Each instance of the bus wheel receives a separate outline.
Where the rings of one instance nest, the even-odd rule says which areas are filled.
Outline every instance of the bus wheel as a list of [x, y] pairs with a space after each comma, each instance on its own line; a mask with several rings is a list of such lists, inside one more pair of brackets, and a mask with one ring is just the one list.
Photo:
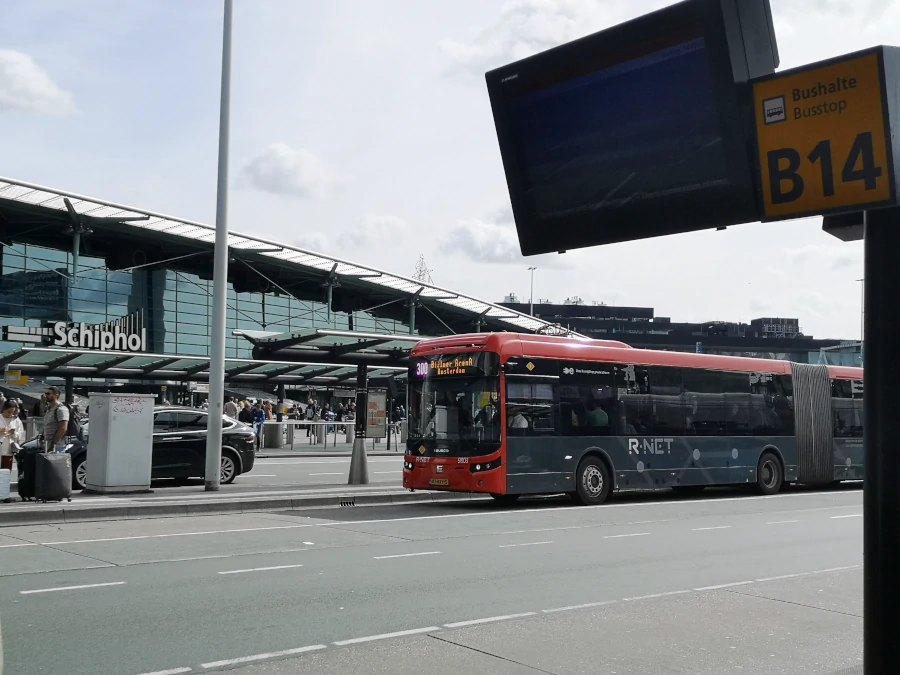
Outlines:
[[578, 467], [576, 477], [576, 491], [571, 495], [575, 502], [584, 505], [598, 505], [603, 503], [609, 495], [611, 484], [610, 474], [605, 464], [598, 456], [588, 456], [582, 460]]
[[783, 483], [783, 476], [781, 466], [777, 457], [772, 452], [767, 452], [762, 455], [759, 461], [757, 472], [757, 487], [759, 492], [765, 495], [772, 495], [779, 492]]
[[511, 504], [517, 501], [520, 496], [519, 494], [505, 494], [491, 493], [491, 497], [497, 502], [501, 504]]

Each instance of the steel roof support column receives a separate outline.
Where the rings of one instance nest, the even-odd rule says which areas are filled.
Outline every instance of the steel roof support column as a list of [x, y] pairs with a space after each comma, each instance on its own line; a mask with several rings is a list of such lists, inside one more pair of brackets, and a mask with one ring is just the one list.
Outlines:
[[367, 386], [367, 366], [360, 364], [357, 368], [356, 401], [355, 436], [352, 453], [348, 484], [352, 485], [369, 483], [365, 442], [366, 438]]
[[216, 491], [220, 488], [223, 401], [224, 397], [227, 278], [229, 257], [227, 212], [228, 198], [229, 122], [233, 0], [224, 0], [224, 11], [222, 63], [220, 103], [216, 229], [214, 256], [213, 297], [211, 316], [211, 340], [209, 370], [209, 408], [206, 444], [205, 491]]
[[326, 290], [327, 316], [327, 325], [332, 328], [332, 303], [333, 285], [329, 283]]
[[74, 375], [66, 375], [64, 380], [65, 382], [64, 402], [70, 406], [74, 401]]

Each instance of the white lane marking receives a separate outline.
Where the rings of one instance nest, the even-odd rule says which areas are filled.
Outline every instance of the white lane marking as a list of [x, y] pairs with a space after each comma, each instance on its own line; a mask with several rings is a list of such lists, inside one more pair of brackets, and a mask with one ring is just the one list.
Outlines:
[[704, 531], [713, 530], [728, 529], [732, 527], [729, 525], [725, 525], [723, 526], [715, 526], [707, 527], [693, 528], [692, 532], [693, 531]]
[[199, 531], [179, 533], [167, 533], [151, 535], [139, 535], [122, 537], [102, 538], [82, 540], [61, 541], [49, 542], [40, 542], [36, 545], [42, 545], [46, 546], [119, 541], [188, 536], [195, 536], [217, 534], [248, 532], [305, 528], [314, 526], [312, 524], [294, 524], [290, 525], [231, 529], [207, 531]]
[[[310, 549], [305, 548], [281, 549], [259, 552], [237, 553], [221, 554], [201, 556], [195, 556], [171, 559], [167, 558], [149, 561], [153, 563], [184, 562], [203, 560], [229, 558], [234, 558], [248, 556], [269, 555], [298, 552], [303, 552]], [[145, 563], [136, 563], [140, 565]]]
[[683, 594], [691, 592], [688, 588], [684, 590], [678, 590], [638, 596], [623, 598], [623, 600], [627, 602], [666, 597]]
[[552, 613], [575, 610], [614, 604], [620, 601], [616, 600], [606, 600], [608, 601], [603, 601], [580, 604], [541, 610], [544, 613]]
[[463, 621], [455, 622], [444, 624], [445, 628], [455, 628], [513, 619], [534, 616], [537, 612], [526, 612], [524, 613], [510, 614]]
[[746, 581], [741, 581], [729, 583], [714, 585], [702, 587], [694, 588], [693, 591], [704, 591], [715, 590], [750, 584], [755, 582], [752, 580], [744, 580]]
[[863, 565], [858, 564], [856, 565], [845, 566], [812, 571], [781, 575], [756, 579], [755, 580], [756, 583], [762, 583], [772, 581], [788, 579], [813, 575], [856, 569], [861, 569]]
[[502, 548], [517, 547], [550, 544], [554, 541], [541, 541], [539, 542], [533, 542], [514, 544], [500, 545], [497, 547]]
[[322, 472], [318, 473], [313, 473], [307, 474], [310, 476], [326, 476], [341, 475], [345, 475], [344, 472]]
[[640, 533], [632, 533], [612, 535], [606, 535], [603, 537], [604, 539], [615, 538], [636, 537], [641, 536], [646, 536], [650, 534], [649, 532], [644, 532]]
[[200, 664], [205, 669], [219, 668], [234, 665], [298, 654], [314, 651], [326, 649], [326, 645], [320, 644], [274, 652], [264, 653], [243, 657]]
[[332, 643], [338, 646], [342, 646], [392, 638], [418, 634], [435, 631], [439, 631], [441, 627], [435, 626], [420, 628], [362, 637], [338, 641]]
[[798, 520], [784, 520], [782, 521], [775, 521], [767, 522], [766, 525], [767, 525], [787, 524], [801, 522]]
[[42, 593], [62, 591], [114, 586], [124, 585], [128, 582], [122, 581], [118, 581], [116, 582], [111, 582], [92, 584], [77, 585], [39, 589], [20, 591], [22, 595]]
[[301, 564], [294, 564], [290, 565], [272, 566], [267, 567], [253, 568], [234, 570], [216, 572], [220, 575], [237, 574], [242, 573], [267, 571], [298, 568], [304, 566]]
[[845, 566], [839, 567], [830, 568], [819, 570], [815, 570], [809, 574], [821, 574], [854, 569], [861, 569], [864, 565], [858, 564], [856, 565]]
[[430, 551], [426, 552], [420, 552], [416, 553], [400, 554], [381, 556], [374, 556], [373, 558], [377, 560], [408, 557], [428, 555], [440, 554], [440, 551]]
[[862, 517], [863, 514], [847, 514], [849, 515], [844, 515], [832, 516], [831, 519], [840, 519], [849, 518]]
[[557, 531], [579, 529], [585, 529], [591, 527], [598, 527], [601, 525], [587, 525], [567, 526], [561, 527], [541, 528], [511, 531], [506, 531], [495, 533], [497, 535], [519, 534], [526, 533], [531, 533], [551, 531]]
[[28, 543], [10, 544], [4, 545], [0, 545], [0, 548], [12, 548], [16, 547], [37, 546], [41, 544], [36, 543], [32, 543]]
[[314, 545], [314, 542], [308, 541], [304, 541], [303, 544], [308, 546], [313, 545]]
[[778, 580], [790, 579], [809, 575], [812, 573], [806, 572], [801, 573], [787, 574], [761, 578], [754, 580], [758, 583], [763, 583]]
[[192, 668], [188, 667], [182, 667], [178, 668], [174, 668], [160, 671], [156, 671], [145, 673], [140, 674], [142, 675], [179, 675], [179, 674], [192, 672]]

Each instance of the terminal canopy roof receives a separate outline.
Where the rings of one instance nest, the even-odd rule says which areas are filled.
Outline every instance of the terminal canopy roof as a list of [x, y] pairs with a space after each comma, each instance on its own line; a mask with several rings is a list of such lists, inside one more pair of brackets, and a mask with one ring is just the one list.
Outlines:
[[[208, 382], [209, 357], [109, 351], [99, 352], [90, 350], [62, 349], [47, 347], [25, 347], [0, 358], [0, 366], [6, 366], [30, 376], [49, 377], [66, 377], [115, 378], [167, 382]], [[340, 363], [236, 359], [225, 359], [226, 382], [238, 385], [266, 384], [282, 384], [294, 388], [310, 386], [344, 386], [355, 387], [357, 365]], [[369, 365], [367, 369], [369, 378], [405, 376], [406, 367]]]
[[291, 333], [278, 333], [238, 330], [232, 333], [242, 336], [252, 344], [254, 358], [270, 359], [343, 362], [390, 366], [407, 366], [410, 351], [418, 341], [427, 338], [420, 336], [370, 333], [325, 329], [315, 329]]
[[[412, 307], [415, 311], [415, 326], [419, 332], [432, 335], [486, 331], [538, 332], [552, 326], [547, 322], [498, 305], [406, 277], [290, 245], [232, 232], [229, 236], [230, 261], [229, 280], [237, 292], [272, 292], [293, 296], [303, 301], [325, 302], [330, 289], [332, 312], [367, 312], [373, 316], [409, 324]], [[205, 224], [11, 179], [0, 177], [0, 233], [5, 243], [16, 242], [72, 251], [74, 233], [81, 234], [81, 254], [104, 259], [109, 269], [116, 270], [158, 266], [212, 279], [215, 228]]]

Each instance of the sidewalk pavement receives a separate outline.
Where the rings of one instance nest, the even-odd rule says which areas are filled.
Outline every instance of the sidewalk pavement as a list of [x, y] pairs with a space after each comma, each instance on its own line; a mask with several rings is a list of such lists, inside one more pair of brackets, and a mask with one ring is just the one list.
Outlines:
[[163, 488], [150, 493], [105, 495], [76, 492], [72, 493], [72, 500], [52, 503], [23, 502], [13, 493], [14, 501], [8, 504], [0, 503], [0, 528], [21, 525], [209, 515], [215, 514], [399, 504], [421, 502], [428, 503], [451, 500], [483, 499], [485, 495], [450, 492], [412, 492], [393, 485], [360, 485], [333, 484], [311, 487], [287, 488], [273, 485], [271, 489], [259, 487], [250, 490], [233, 485], [222, 485], [218, 492], [205, 492], [201, 486], [189, 488]]

